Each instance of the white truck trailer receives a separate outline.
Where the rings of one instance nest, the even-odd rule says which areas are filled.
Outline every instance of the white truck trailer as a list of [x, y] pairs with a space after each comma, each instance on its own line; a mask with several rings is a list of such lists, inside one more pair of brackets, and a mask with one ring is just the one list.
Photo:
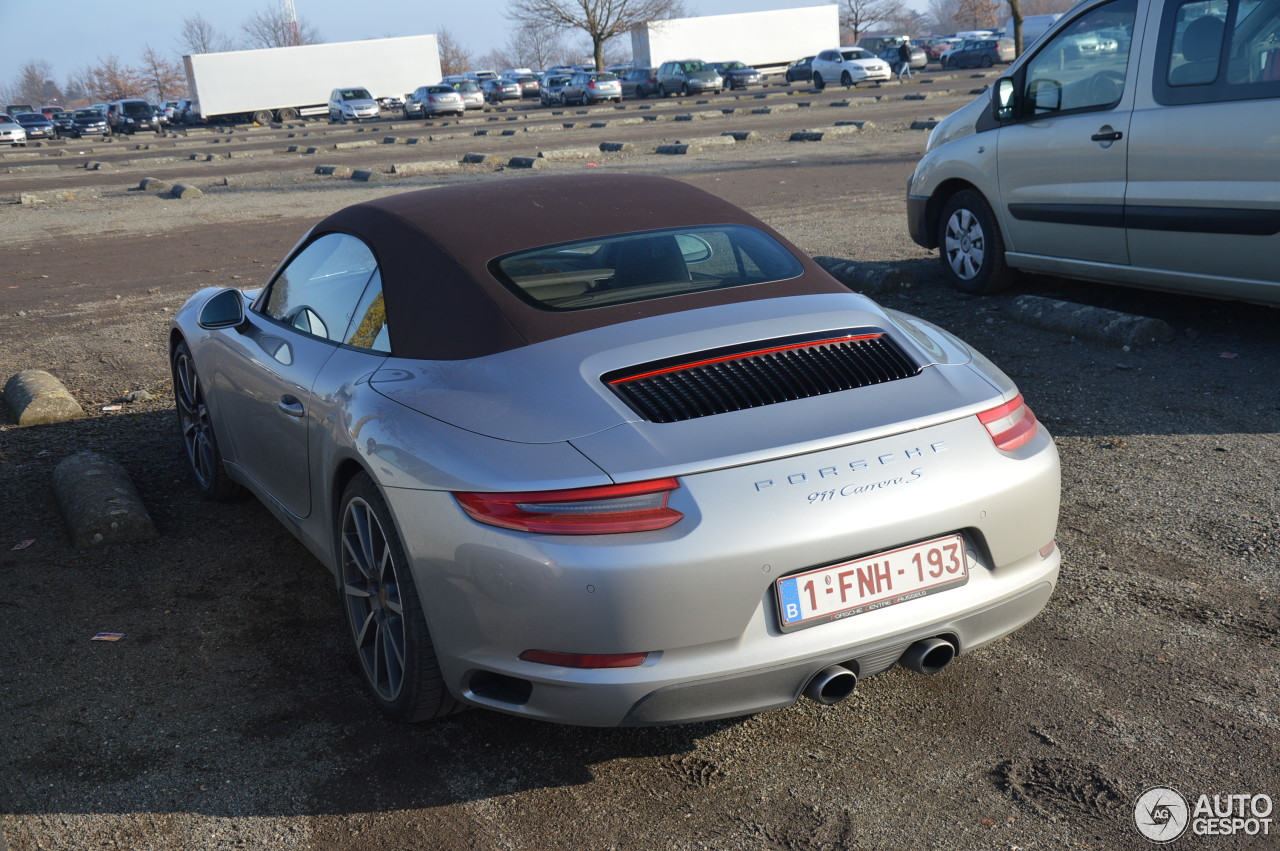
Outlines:
[[402, 100], [416, 88], [440, 81], [441, 75], [437, 37], [430, 34], [413, 36], [188, 55], [183, 57], [192, 99], [192, 110], [208, 121], [252, 120], [264, 124], [273, 120], [288, 121], [303, 116], [327, 115], [328, 96], [334, 88], [360, 86], [368, 89], [375, 99], [392, 98]]
[[761, 70], [777, 69], [805, 56], [840, 46], [839, 6], [832, 4], [796, 8], [652, 21], [632, 30], [632, 51], [636, 67], [656, 67], [667, 61], [695, 58], [710, 62], [738, 60]]

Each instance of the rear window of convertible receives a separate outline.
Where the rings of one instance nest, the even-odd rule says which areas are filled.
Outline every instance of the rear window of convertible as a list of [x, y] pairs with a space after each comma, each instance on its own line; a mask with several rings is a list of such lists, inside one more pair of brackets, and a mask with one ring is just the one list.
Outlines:
[[785, 280], [800, 276], [804, 270], [799, 260], [774, 238], [756, 228], [740, 225], [712, 225], [641, 232], [552, 245], [505, 255], [490, 264], [495, 276], [531, 304], [549, 310], [574, 310], [627, 303], [714, 289]]

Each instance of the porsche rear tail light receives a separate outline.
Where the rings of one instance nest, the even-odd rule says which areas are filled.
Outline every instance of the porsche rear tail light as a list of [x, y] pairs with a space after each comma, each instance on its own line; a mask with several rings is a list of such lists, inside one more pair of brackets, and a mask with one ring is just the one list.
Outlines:
[[504, 493], [458, 492], [453, 495], [467, 514], [479, 522], [515, 530], [551, 534], [580, 535], [612, 534], [663, 529], [681, 520], [684, 514], [667, 506], [670, 494], [680, 486], [675, 477], [647, 481], [551, 491]]
[[643, 664], [648, 657], [648, 653], [596, 654], [578, 654], [539, 650], [526, 650], [519, 655], [520, 660], [564, 667], [590, 669], [638, 667]]
[[1026, 406], [1023, 398], [1021, 393], [1008, 402], [978, 414], [978, 418], [986, 428], [997, 448], [1006, 451], [1012, 451], [1022, 446], [1032, 439], [1038, 430], [1038, 422], [1030, 408]]

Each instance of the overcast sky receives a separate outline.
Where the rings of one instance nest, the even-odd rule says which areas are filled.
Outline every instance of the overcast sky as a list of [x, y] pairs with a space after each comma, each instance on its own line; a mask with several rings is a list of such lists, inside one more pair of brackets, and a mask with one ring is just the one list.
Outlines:
[[[214, 0], [202, 3], [185, 0], [73, 0], [61, 3], [50, 0], [0, 0], [0, 33], [4, 45], [0, 52], [0, 86], [15, 83], [20, 69], [29, 60], [45, 60], [53, 67], [53, 77], [60, 87], [70, 74], [114, 54], [125, 65], [137, 65], [145, 44], [179, 59], [181, 29], [185, 18], [199, 13], [221, 33], [239, 39], [241, 23], [256, 11], [279, 8], [277, 0]], [[474, 57], [504, 45], [511, 34], [505, 0], [360, 0], [294, 0], [299, 19], [315, 27], [325, 42], [434, 33], [441, 28], [448, 29]], [[688, 15], [711, 15], [819, 5], [820, 0], [683, 0]]]

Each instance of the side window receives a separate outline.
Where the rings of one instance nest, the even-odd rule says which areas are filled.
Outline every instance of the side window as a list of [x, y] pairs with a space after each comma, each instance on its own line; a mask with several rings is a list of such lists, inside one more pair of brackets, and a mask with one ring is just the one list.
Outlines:
[[1161, 104], [1202, 103], [1280, 97], [1280, 0], [1189, 0], [1167, 8], [1161, 24], [1156, 62], [1160, 71], [1156, 76], [1154, 97]]
[[1026, 64], [1023, 86], [1023, 116], [1041, 116], [1062, 112], [1108, 109], [1114, 107], [1123, 95], [1136, 12], [1136, 0], [1117, 0], [1092, 9], [1055, 34], [1051, 40], [1036, 50], [1036, 55]]
[[301, 332], [340, 343], [348, 341], [353, 320], [376, 271], [376, 262], [370, 250], [360, 239], [343, 234], [333, 233], [324, 235], [312, 242], [297, 255], [271, 283], [263, 308], [264, 314]]

